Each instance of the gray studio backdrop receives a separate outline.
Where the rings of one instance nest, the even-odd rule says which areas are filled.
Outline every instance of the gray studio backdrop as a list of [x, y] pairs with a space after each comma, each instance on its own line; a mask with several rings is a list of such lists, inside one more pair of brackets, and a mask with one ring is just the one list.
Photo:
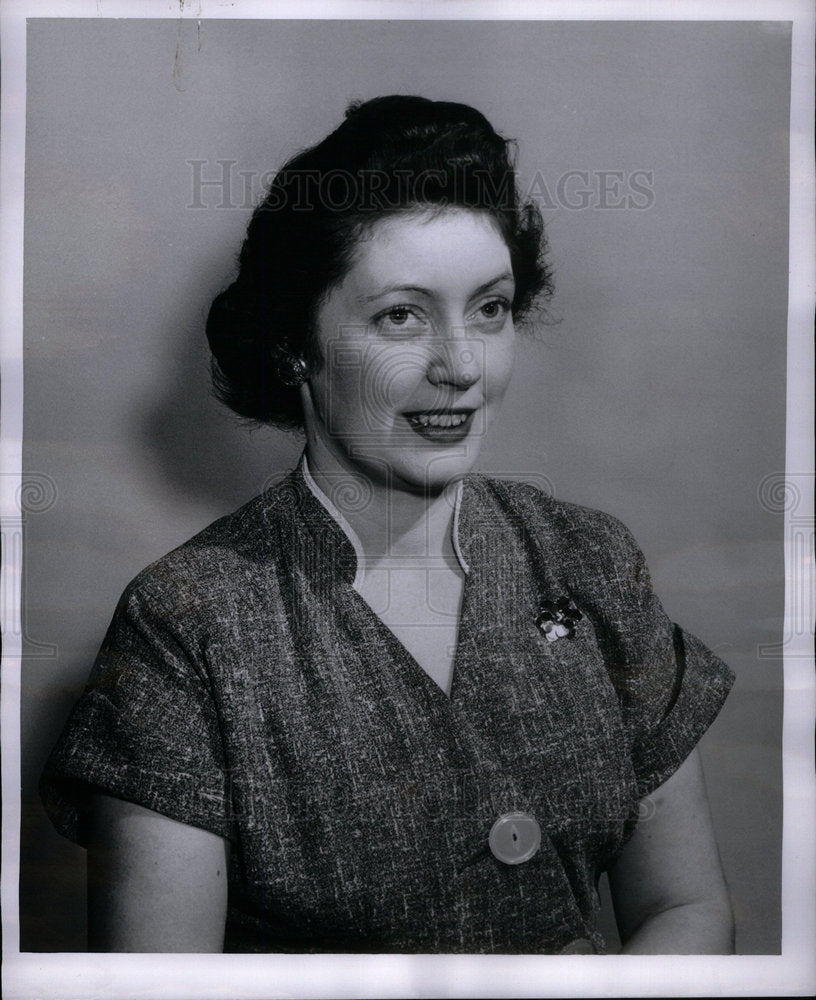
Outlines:
[[482, 452], [482, 470], [537, 482], [560, 497], [607, 510], [628, 523], [644, 549], [667, 611], [728, 661], [739, 675], [736, 689], [702, 747], [724, 865], [734, 897], [741, 953], [774, 953], [780, 948], [781, 768], [780, 764], [783, 518], [772, 476], [784, 470], [790, 30], [778, 23], [581, 23], [217, 21], [35, 19], [29, 22], [25, 250], [25, 471], [30, 479], [25, 524], [21, 948], [33, 952], [84, 948], [84, 854], [51, 830], [35, 795], [38, 772], [88, 672], [120, 591], [137, 571], [294, 465], [301, 446], [297, 436], [240, 427], [210, 396], [203, 325], [210, 297], [231, 279], [236, 251], [264, 174], [338, 124], [348, 100], [398, 91], [473, 103], [505, 134], [519, 139], [521, 179], [542, 206], [549, 230], [557, 291], [548, 322], [526, 339], [501, 419]]

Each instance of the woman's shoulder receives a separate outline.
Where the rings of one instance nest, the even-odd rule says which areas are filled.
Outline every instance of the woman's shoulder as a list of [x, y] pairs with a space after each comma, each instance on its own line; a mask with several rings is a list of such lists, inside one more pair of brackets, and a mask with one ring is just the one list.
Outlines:
[[138, 572], [125, 589], [122, 601], [171, 602], [177, 608], [197, 602], [219, 601], [225, 593], [234, 593], [251, 581], [259, 579], [259, 568], [274, 575], [282, 550], [279, 528], [282, 513], [293, 506], [292, 494], [282, 485], [264, 491], [235, 510], [218, 518], [191, 537]]
[[555, 497], [546, 490], [521, 479], [507, 479], [488, 476], [473, 476], [475, 488], [489, 504], [497, 504], [506, 516], [537, 536], [545, 538], [550, 545], [563, 544], [574, 550], [594, 550], [600, 554], [635, 559], [640, 558], [640, 550], [630, 530], [619, 518], [607, 512]]

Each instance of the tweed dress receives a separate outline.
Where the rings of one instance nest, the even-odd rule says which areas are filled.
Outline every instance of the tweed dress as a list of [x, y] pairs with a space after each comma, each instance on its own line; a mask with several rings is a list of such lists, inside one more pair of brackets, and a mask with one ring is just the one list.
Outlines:
[[[464, 482], [454, 530], [466, 573], [450, 697], [432, 680], [353, 588], [357, 558], [349, 538], [308, 487], [300, 470], [138, 574], [120, 600], [89, 682], [45, 768], [40, 793], [57, 830], [82, 844], [84, 805], [92, 787], [231, 840], [226, 951], [287, 952], [548, 953], [604, 949], [596, 929], [598, 876], [613, 864], [638, 822], [638, 802], [677, 770], [717, 714], [734, 678], [727, 666], [696, 639], [670, 623], [652, 591], [643, 558], [627, 529], [611, 516], [550, 498], [530, 486], [471, 475]], [[524, 863], [506, 864], [489, 849], [490, 831], [498, 817], [517, 810], [535, 818], [541, 830], [541, 847]], [[571, 633], [550, 642], [536, 623], [540, 608], [562, 600], [581, 613]]]

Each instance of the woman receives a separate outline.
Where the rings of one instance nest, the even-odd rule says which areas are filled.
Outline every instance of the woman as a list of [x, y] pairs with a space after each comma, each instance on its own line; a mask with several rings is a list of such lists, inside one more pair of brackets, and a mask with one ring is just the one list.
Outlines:
[[668, 620], [652, 592], [641, 554], [623, 525], [606, 515], [554, 500], [529, 487], [471, 475], [480, 442], [501, 402], [511, 372], [517, 324], [549, 290], [540, 215], [519, 199], [505, 141], [469, 106], [392, 96], [351, 107], [339, 129], [283, 167], [250, 224], [236, 281], [214, 301], [207, 328], [219, 396], [244, 418], [306, 429], [302, 464], [284, 481], [140, 573], [119, 604], [90, 682], [45, 770], [42, 796], [59, 830], [88, 846], [91, 948], [130, 951], [596, 952], [605, 949], [595, 927], [598, 876], [609, 871], [624, 952], [728, 952], [733, 945], [730, 907], [717, 856], [695, 744], [718, 712], [732, 680], [728, 667]]

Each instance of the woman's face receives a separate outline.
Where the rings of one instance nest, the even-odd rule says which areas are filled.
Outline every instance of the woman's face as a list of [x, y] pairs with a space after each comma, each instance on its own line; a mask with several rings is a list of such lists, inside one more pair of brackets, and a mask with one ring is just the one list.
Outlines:
[[311, 462], [324, 473], [353, 470], [394, 488], [435, 492], [467, 473], [474, 464], [483, 437], [503, 397], [512, 370], [515, 334], [511, 310], [514, 288], [509, 249], [489, 215], [457, 208], [435, 213], [421, 210], [378, 221], [357, 246], [353, 265], [340, 285], [329, 292], [318, 313], [317, 336], [325, 363], [307, 385], [306, 424]]

